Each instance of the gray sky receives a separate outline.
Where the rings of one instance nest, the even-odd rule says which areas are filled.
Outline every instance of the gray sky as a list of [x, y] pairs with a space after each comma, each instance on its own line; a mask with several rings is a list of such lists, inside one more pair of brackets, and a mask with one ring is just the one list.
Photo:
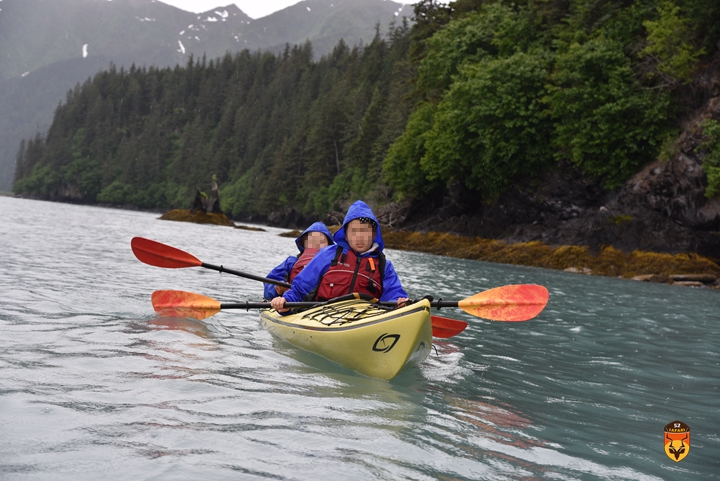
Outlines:
[[[298, 3], [303, 0], [207, 0], [157, 0], [166, 4], [171, 5], [186, 11], [197, 13], [204, 12], [220, 6], [226, 6], [233, 3], [237, 5], [240, 9], [250, 17], [254, 19], [266, 16], [274, 12]], [[417, 3], [418, 0], [392, 0], [398, 3], [407, 4]], [[412, 9], [404, 8], [403, 14], [408, 16], [412, 13]]]

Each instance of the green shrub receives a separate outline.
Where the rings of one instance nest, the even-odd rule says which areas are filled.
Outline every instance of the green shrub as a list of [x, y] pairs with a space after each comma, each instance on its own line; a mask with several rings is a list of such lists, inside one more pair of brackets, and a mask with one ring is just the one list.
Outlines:
[[705, 53], [705, 49], [695, 49], [689, 40], [693, 31], [688, 25], [688, 21], [679, 15], [680, 7], [669, 1], [664, 1], [657, 10], [660, 18], [656, 21], [647, 20], [642, 23], [648, 31], [647, 45], [640, 54], [649, 56], [656, 61], [658, 74], [665, 78], [668, 84], [685, 84], [691, 81], [691, 76], [696, 67], [699, 57]]
[[491, 3], [483, 6], [481, 10], [452, 22], [427, 41], [429, 49], [419, 68], [418, 84], [420, 89], [428, 93], [431, 98], [437, 98], [451, 86], [462, 65], [474, 64], [488, 58], [510, 56], [517, 51], [527, 49], [535, 32], [528, 20], [528, 12], [524, 9], [516, 9], [500, 3]]
[[433, 189], [434, 185], [426, 180], [425, 173], [421, 170], [420, 161], [425, 155], [425, 135], [433, 127], [434, 109], [429, 103], [424, 102], [419, 105], [409, 118], [404, 132], [389, 149], [383, 165], [385, 176], [390, 186], [397, 190], [399, 200], [407, 196], [418, 196]]
[[550, 135], [550, 125], [543, 117], [544, 104], [540, 100], [546, 95], [547, 61], [544, 55], [519, 52], [507, 58], [484, 60], [474, 64], [464, 66], [450, 89], [438, 106], [433, 127], [426, 135], [426, 154], [421, 161], [421, 166], [430, 179], [459, 180], [472, 189], [480, 191], [485, 198], [492, 198], [503, 192], [519, 174], [537, 174], [552, 158]]
[[657, 91], [643, 89], [638, 82], [631, 62], [620, 43], [599, 36], [583, 44], [572, 44], [565, 53], [558, 55], [549, 95], [546, 99], [555, 123], [557, 158], [567, 158], [579, 166], [588, 174], [603, 181], [606, 187], [613, 189], [638, 170], [640, 166], [655, 158], [667, 126], [669, 103], [667, 95]]
[[13, 187], [14, 193], [23, 194], [38, 195], [44, 197], [49, 197], [54, 195], [62, 182], [61, 176], [53, 169], [47, 165], [35, 165], [32, 170], [29, 176], [24, 177], [16, 181]]
[[624, 224], [632, 221], [632, 216], [628, 215], [617, 215], [608, 219], [609, 221], [610, 222], [620, 227]]
[[708, 119], [701, 124], [706, 140], [698, 146], [697, 150], [706, 151], [706, 155], [703, 161], [702, 166], [708, 178], [708, 185], [705, 191], [706, 198], [713, 198], [720, 195], [720, 123], [712, 119]]
[[99, 202], [119, 205], [129, 204], [135, 189], [130, 185], [125, 184], [117, 180], [115, 180], [98, 194], [97, 199]]

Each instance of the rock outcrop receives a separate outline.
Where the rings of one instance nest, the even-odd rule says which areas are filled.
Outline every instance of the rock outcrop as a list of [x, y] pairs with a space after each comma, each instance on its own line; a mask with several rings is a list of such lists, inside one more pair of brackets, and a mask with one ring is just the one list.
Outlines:
[[159, 219], [204, 224], [210, 224], [235, 227], [235, 223], [224, 214], [220, 213], [206, 213], [203, 211], [194, 211], [182, 209], [174, 209], [162, 215]]

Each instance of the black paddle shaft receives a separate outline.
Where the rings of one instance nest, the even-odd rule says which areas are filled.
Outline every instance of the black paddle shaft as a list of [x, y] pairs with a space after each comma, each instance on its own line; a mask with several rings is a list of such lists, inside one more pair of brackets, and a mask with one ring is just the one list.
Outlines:
[[210, 269], [215, 270], [221, 273], [225, 272], [226, 273], [262, 282], [279, 286], [289, 288], [292, 286], [287, 283], [242, 272], [230, 269], [224, 268], [222, 265], [218, 266], [202, 262], [201, 267]]
[[[237, 303], [221, 303], [221, 309], [265, 309], [271, 307], [269, 302], [241, 302]], [[286, 302], [284, 305], [285, 308], [308, 308], [327, 304], [327, 302]], [[431, 302], [431, 307], [441, 308], [442, 307], [458, 307], [458, 301], [443, 301], [439, 300]], [[397, 303], [392, 301], [382, 301], [376, 303], [383, 306], [395, 307]], [[414, 302], [412, 300], [407, 302], [410, 304]]]

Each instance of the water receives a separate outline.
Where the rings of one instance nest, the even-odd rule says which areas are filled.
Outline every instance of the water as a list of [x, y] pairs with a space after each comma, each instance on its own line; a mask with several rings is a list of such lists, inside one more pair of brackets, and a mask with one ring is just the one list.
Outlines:
[[[0, 290], [0, 480], [59, 480], [136, 479], [159, 480], [223, 479], [610, 480], [718, 479], [720, 471], [720, 292], [668, 286], [393, 251], [387, 251], [412, 298], [428, 294], [448, 300], [461, 299], [488, 288], [515, 283], [539, 283], [551, 290], [550, 304], [538, 318], [524, 323], [492, 322], [470, 317], [458, 310], [442, 309], [438, 314], [471, 322], [463, 334], [436, 343], [436, 350], [420, 368], [405, 372], [390, 382], [367, 379], [284, 343], [262, 330], [257, 312], [228, 311], [202, 321], [156, 317], [149, 298], [155, 289], [179, 289], [201, 293], [225, 302], [260, 299], [259, 283], [199, 268], [166, 270], [139, 263], [130, 250], [130, 238], [141, 235], [183, 249], [204, 261], [263, 276], [294, 249], [293, 240], [277, 236], [281, 228], [262, 232], [161, 221], [154, 214], [49, 203], [0, 197]], [[663, 426], [677, 419], [691, 426], [691, 452], [677, 464], [663, 450]]]

